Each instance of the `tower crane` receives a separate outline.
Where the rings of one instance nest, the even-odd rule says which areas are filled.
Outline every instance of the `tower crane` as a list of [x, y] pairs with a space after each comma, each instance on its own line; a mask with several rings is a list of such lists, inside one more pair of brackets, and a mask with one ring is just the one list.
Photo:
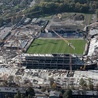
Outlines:
[[[75, 47], [69, 42], [67, 41], [69, 40], [67, 40], [61, 36], [54, 30], [52, 30], [54, 33], [66, 43], [67, 43], [67, 45], [73, 49], [74, 51], [75, 49]], [[72, 59], [70, 54], [70, 74], [72, 74]]]

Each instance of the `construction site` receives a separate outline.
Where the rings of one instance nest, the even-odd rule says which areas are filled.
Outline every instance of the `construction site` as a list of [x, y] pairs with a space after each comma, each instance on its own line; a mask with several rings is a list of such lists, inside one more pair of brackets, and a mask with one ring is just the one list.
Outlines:
[[[90, 77], [92, 80], [94, 85], [94, 89], [96, 89], [96, 85], [98, 84], [98, 74], [97, 76], [98, 70], [97, 71], [98, 61], [98, 54], [97, 56], [98, 50], [98, 32], [97, 27], [98, 22], [96, 22], [92, 24], [86, 26], [84, 31], [82, 32], [84, 33], [77, 33], [77, 31], [80, 32], [81, 30], [80, 28], [75, 26], [75, 25], [71, 27], [72, 26], [64, 26], [60, 25], [61, 23], [57, 23], [61, 26], [50, 26], [52, 20], [48, 20], [44, 21], [40, 19], [40, 21], [36, 18], [32, 19], [31, 23], [27, 23], [27, 21], [25, 21], [26, 23], [22, 26], [18, 28], [12, 27], [6, 27], [0, 28], [0, 82], [1, 80], [0, 85], [3, 86], [5, 82], [6, 81], [7, 81], [6, 86], [10, 86], [19, 87], [27, 87], [31, 86], [36, 87], [43, 86], [41, 87], [49, 86], [50, 84], [50, 78], [53, 78], [56, 83], [63, 88], [67, 88], [69, 84], [71, 87], [74, 83], [75, 89], [77, 89], [81, 86], [79, 86], [79, 82], [81, 78], [85, 79], [87, 82]], [[84, 49], [83, 54], [71, 54], [70, 52], [65, 54], [66, 53], [48, 53], [50, 54], [44, 53], [45, 54], [37, 53], [31, 54], [27, 53], [28, 49], [30, 48], [32, 43], [37, 39], [43, 38], [43, 37], [47, 39], [47, 38], [56, 38], [64, 41], [65, 44], [73, 50], [75, 50], [76, 47], [66, 39], [68, 36], [69, 40], [71, 38], [85, 39], [87, 41]], [[56, 16], [54, 16], [53, 19], [55, 18], [55, 20], [53, 24], [52, 25], [56, 23], [56, 21], [60, 22], [60, 18], [58, 18], [58, 21]], [[48, 37], [43, 36], [43, 34], [44, 33], [40, 31], [43, 29], [43, 23], [45, 27], [45, 32], [44, 34]], [[62, 30], [58, 32], [59, 28], [62, 28]], [[71, 31], [69, 35], [67, 31], [70, 31], [71, 28]], [[54, 36], [52, 35], [52, 37], [50, 35], [54, 32]], [[90, 28], [88, 32], [87, 33], [87, 28]], [[77, 23], [82, 22], [80, 19], [80, 22], [78, 21]], [[51, 30], [51, 34], [49, 34]], [[72, 34], [71, 36], [71, 32], [73, 32]], [[61, 48], [62, 50], [62, 46], [60, 46]], [[39, 45], [38, 42], [37, 45]], [[66, 34], [63, 33], [65, 32]]]

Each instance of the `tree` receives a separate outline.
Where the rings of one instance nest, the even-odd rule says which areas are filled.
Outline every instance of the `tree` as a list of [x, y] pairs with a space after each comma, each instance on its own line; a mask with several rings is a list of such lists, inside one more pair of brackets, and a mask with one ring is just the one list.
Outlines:
[[43, 92], [47, 91], [46, 90], [46, 88], [44, 87], [40, 90]]
[[90, 90], [94, 90], [94, 85], [91, 83], [88, 85]]
[[54, 82], [54, 79], [52, 78], [49, 79], [50, 83], [50, 86], [52, 86]]
[[90, 77], [88, 80], [89, 83], [88, 84], [89, 89], [92, 90], [94, 89], [94, 86], [92, 81]]
[[86, 4], [82, 4], [82, 8], [81, 11], [85, 13], [89, 11], [89, 6]]
[[54, 82], [51, 87], [51, 88], [55, 90], [57, 88], [57, 84]]
[[98, 82], [96, 85], [96, 90], [98, 90]]
[[21, 93], [21, 98], [25, 98], [26, 97], [22, 94]]
[[69, 89], [63, 94], [63, 98], [72, 98], [72, 91], [73, 90]]
[[33, 88], [31, 87], [30, 86], [26, 92], [27, 93], [27, 97], [28, 95], [33, 96], [35, 96], [35, 92]]
[[15, 93], [14, 98], [18, 98], [18, 95], [16, 94]]
[[21, 95], [19, 91], [18, 90], [17, 94], [15, 94], [14, 98], [21, 98]]
[[5, 98], [8, 98], [8, 94], [5, 94]]
[[65, 92], [64, 88], [63, 90], [62, 88], [61, 93], [64, 94]]
[[32, 98], [32, 96], [30, 95], [28, 95], [28, 98]]
[[79, 2], [75, 4], [75, 10], [79, 12], [81, 8], [81, 4]]
[[82, 89], [86, 89], [87, 88], [87, 84], [85, 80], [82, 78], [81, 78], [79, 83], [82, 88]]
[[8, 84], [9, 83], [5, 80], [4, 79], [3, 86], [7, 86]]
[[10, 83], [14, 82], [14, 78], [11, 74], [8, 78], [8, 83]]

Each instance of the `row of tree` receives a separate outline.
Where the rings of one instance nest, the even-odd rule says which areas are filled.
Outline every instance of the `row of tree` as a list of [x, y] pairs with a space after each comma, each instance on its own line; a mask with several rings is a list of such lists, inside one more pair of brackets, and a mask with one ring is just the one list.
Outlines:
[[[98, 7], [98, 1], [96, 0], [39, 0], [41, 1], [32, 7], [29, 7], [25, 9], [22, 13], [23, 14], [27, 15], [29, 17], [34, 17], [35, 15], [39, 16], [40, 15], [48, 14], [52, 14], [64, 12], [75, 12], [90, 13], [95, 13], [95, 12]], [[13, 9], [11, 13], [12, 14], [7, 14], [7, 18], [10, 17], [11, 17], [15, 16], [20, 17], [20, 14], [16, 15], [13, 14], [18, 11], [15, 11], [19, 9], [20, 10], [23, 6], [20, 4], [24, 4], [24, 7], [29, 2], [30, 4], [31, 0], [24, 0], [23, 1], [22, 3], [22, 0], [10, 0], [6, 2], [12, 2], [14, 4], [16, 1], [17, 3], [14, 8], [11, 9]], [[0, 27], [3, 23], [2, 22], [2, 19], [0, 19]], [[5, 15], [3, 18], [3, 20], [5, 16], [6, 17]], [[23, 3], [24, 1], [26, 2], [24, 3]], [[7, 21], [9, 21], [8, 18]]]
[[95, 11], [98, 7], [98, 2], [97, 1], [87, 0], [41, 0], [41, 2], [40, 3], [36, 5], [31, 8], [29, 8], [26, 10], [26, 14], [27, 12], [31, 12], [31, 13], [35, 11], [41, 11], [42, 14], [49, 14], [61, 12], [75, 12], [90, 13], [88, 12], [94, 13]]
[[[89, 90], [98, 90], [98, 85], [96, 85], [96, 88], [94, 87], [93, 82], [91, 78], [88, 78], [88, 80], [86, 80], [82, 78], [81, 78], [79, 82], [79, 88], [86, 90], [84, 89]], [[50, 85], [51, 89], [55, 90], [59, 90], [58, 87], [57, 83], [55, 82], [53, 78], [50, 78]], [[69, 84], [68, 87], [65, 83], [66, 88], [64, 89], [72, 88], [70, 89], [74, 89], [72, 90], [76, 89], [73, 83], [73, 80], [70, 87], [69, 88]]]
[[80, 83], [80, 88], [84, 89], [85, 91], [85, 89], [94, 90], [94, 87], [93, 82], [91, 78], [88, 79], [88, 83], [82, 78], [81, 77], [80, 81], [79, 85]]

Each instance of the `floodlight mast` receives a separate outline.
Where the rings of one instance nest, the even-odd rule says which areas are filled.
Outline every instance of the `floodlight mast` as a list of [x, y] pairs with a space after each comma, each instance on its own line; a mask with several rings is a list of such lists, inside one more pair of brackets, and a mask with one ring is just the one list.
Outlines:
[[[67, 40], [61, 36], [54, 30], [52, 30], [54, 33], [66, 43], [68, 43], [66, 44], [70, 47], [74, 50], [75, 50], [75, 47], [69, 42], [67, 41], [69, 40]], [[72, 63], [71, 54], [70, 57], [70, 73], [72, 73]]]

